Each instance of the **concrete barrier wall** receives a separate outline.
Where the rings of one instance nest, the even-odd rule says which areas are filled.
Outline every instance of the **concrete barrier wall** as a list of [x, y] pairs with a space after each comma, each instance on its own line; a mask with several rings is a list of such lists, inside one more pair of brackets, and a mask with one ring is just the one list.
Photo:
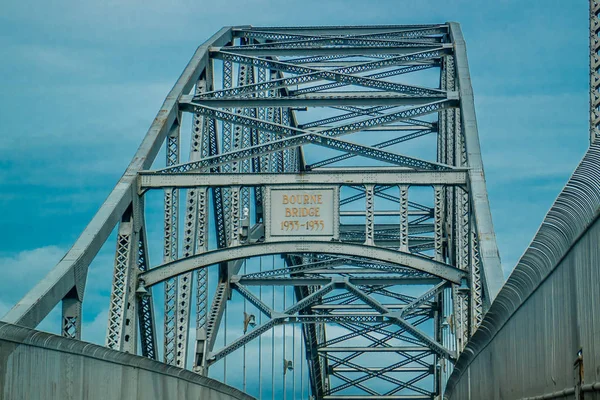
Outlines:
[[118, 399], [161, 400], [167, 399], [188, 400], [251, 400], [255, 399], [238, 390], [211, 379], [199, 376], [189, 371], [174, 367], [145, 358], [115, 351], [99, 346], [0, 322], [0, 399], [5, 400], [106, 400]]
[[[535, 237], [486, 315], [484, 321], [459, 358], [448, 382], [444, 398], [448, 400], [577, 399], [600, 400], [600, 146], [594, 145], [590, 149], [549, 212]], [[579, 369], [576, 363], [580, 349], [583, 362], [583, 384], [579, 385]]]

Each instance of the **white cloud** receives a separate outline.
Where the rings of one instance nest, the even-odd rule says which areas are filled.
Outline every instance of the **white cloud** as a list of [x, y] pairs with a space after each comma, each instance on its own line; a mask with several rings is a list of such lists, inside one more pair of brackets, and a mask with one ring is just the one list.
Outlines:
[[25, 250], [13, 255], [6, 255], [0, 258], [0, 264], [2, 267], [2, 279], [0, 282], [0, 302], [11, 305], [17, 301], [50, 271], [66, 252], [58, 246], [47, 246], [31, 250]]
[[[0, 256], [0, 263], [3, 275], [0, 284], [0, 318], [6, 314], [12, 307], [52, 269], [65, 254], [65, 250], [56, 246], [47, 246], [36, 249], [27, 250], [11, 255]], [[88, 276], [83, 306], [84, 321], [82, 330], [84, 340], [99, 344], [103, 344], [106, 327], [109, 300], [112, 277], [112, 254], [114, 242], [109, 239], [104, 249], [98, 254], [88, 270]], [[40, 324], [38, 329], [55, 333], [59, 332], [60, 322], [60, 301], [56, 306]]]
[[107, 327], [108, 315], [108, 308], [106, 308], [96, 315], [96, 317], [91, 321], [86, 323], [84, 322], [82, 326], [82, 340], [93, 343], [101, 345], [105, 344], [106, 331]]

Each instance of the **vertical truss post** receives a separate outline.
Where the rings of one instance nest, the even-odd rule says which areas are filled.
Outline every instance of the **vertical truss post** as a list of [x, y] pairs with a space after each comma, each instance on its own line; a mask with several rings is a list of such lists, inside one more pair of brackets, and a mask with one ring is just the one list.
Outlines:
[[[454, 205], [454, 187], [444, 187], [444, 228], [447, 238], [446, 242], [447, 246], [446, 254], [450, 259], [450, 263], [455, 263], [454, 245], [453, 241], [455, 236], [454, 227], [455, 208]], [[457, 131], [455, 121], [456, 109], [446, 109], [441, 112], [443, 121], [444, 141], [445, 148], [443, 152], [444, 156], [442, 162], [448, 165], [457, 165], [455, 157], [455, 143]], [[443, 64], [443, 89], [449, 91], [455, 91], [455, 74], [454, 61], [451, 56], [445, 56]]]
[[[192, 283], [193, 273], [187, 273], [182, 275], [178, 278], [177, 297], [177, 317], [176, 326], [177, 338], [176, 365], [180, 367], [185, 367], [187, 356], [187, 348], [189, 340], [189, 335]], [[183, 258], [190, 257], [196, 253], [197, 222], [198, 206], [198, 188], [189, 188], [186, 194], [185, 209], [183, 248]], [[202, 131], [205, 125], [205, 117], [199, 114], [194, 114], [193, 118], [189, 160], [196, 161], [201, 158], [202, 136]], [[198, 95], [206, 92], [206, 83], [205, 74], [197, 81], [194, 94]]]
[[[435, 340], [443, 345], [447, 345], [444, 341], [442, 328], [443, 318], [443, 296], [444, 290], [440, 290], [434, 297], [433, 322], [433, 336]], [[436, 395], [440, 395], [442, 390], [442, 378], [441, 363], [445, 361], [436, 354], [434, 354], [433, 367], [434, 388], [433, 393]]]
[[[236, 125], [234, 129], [233, 142], [233, 149], [237, 150], [250, 147], [252, 138], [252, 130], [249, 126]], [[240, 64], [238, 71], [238, 86], [242, 86], [254, 84], [256, 83], [255, 79], [254, 68], [252, 65]], [[233, 163], [233, 172], [238, 172], [249, 173], [251, 170], [251, 160], [247, 159], [240, 162]], [[242, 188], [240, 193], [242, 210], [250, 210], [250, 188]], [[237, 112], [242, 115], [256, 118], [256, 108], [249, 108], [238, 109]], [[246, 43], [246, 41], [242, 39], [242, 44]]]
[[399, 250], [405, 252], [409, 252], [408, 241], [409, 234], [408, 229], [408, 189], [409, 189], [408, 185], [399, 185], [399, 196], [400, 218], [399, 222], [400, 224], [400, 245]]
[[[254, 209], [255, 210], [256, 222], [262, 221], [264, 213], [263, 205], [264, 193], [264, 189], [260, 187], [255, 187], [255, 199], [256, 205]], [[270, 154], [260, 155], [258, 159], [258, 165], [254, 172], [268, 172], [270, 167]], [[271, 133], [260, 129], [256, 131], [256, 136], [257, 142], [252, 144], [254, 145], [265, 143], [271, 140]], [[263, 83], [267, 81], [267, 71], [263, 68], [257, 68], [257, 83]], [[257, 115], [258, 119], [265, 120], [267, 119], [267, 111], [263, 106], [257, 109]], [[265, 98], [269, 93], [264, 91], [257, 94], [258, 98]]]
[[375, 244], [374, 240], [375, 232], [374, 224], [375, 216], [374, 191], [375, 185], [364, 185], [365, 189], [365, 226], [365, 245], [371, 245], [371, 246]]
[[[456, 211], [455, 226], [455, 236], [456, 260], [455, 264], [462, 270], [472, 272], [472, 265], [470, 261], [471, 231], [471, 212], [470, 207], [469, 194], [466, 188], [453, 188], [455, 196], [454, 201]], [[457, 335], [457, 347], [458, 351], [462, 351], [468, 340], [478, 326], [474, 312], [473, 301], [477, 301], [479, 294], [473, 283], [472, 276], [468, 283], [469, 290], [459, 290], [457, 294], [459, 306], [457, 311], [460, 315], [461, 331], [461, 336]], [[459, 111], [455, 109], [455, 148], [454, 152], [457, 166], [463, 167], [468, 165], [463, 132], [461, 128], [461, 119]], [[482, 285], [478, 285], [479, 291]]]
[[[446, 161], [446, 151], [447, 147], [446, 145], [448, 132], [446, 126], [445, 110], [441, 110], [443, 111], [438, 112], [438, 125], [437, 148], [437, 161], [442, 163]], [[442, 67], [440, 71], [440, 87], [444, 89], [447, 85], [447, 75], [445, 72], [444, 66], [446, 65], [446, 59], [449, 57], [442, 57]]]
[[[210, 309], [205, 314], [205, 339], [203, 343], [197, 342], [194, 364], [194, 370], [198, 373], [204, 375], [208, 374], [207, 356], [214, 346], [219, 325], [225, 309], [226, 299], [229, 293], [229, 262], [219, 264], [219, 279]], [[216, 235], [217, 235], [217, 248], [225, 248], [229, 246], [230, 242], [231, 216], [230, 190], [226, 188], [213, 188], [213, 199]], [[232, 127], [230, 123], [224, 121], [222, 125], [221, 149], [219, 150], [218, 141], [217, 120], [207, 118], [206, 129], [203, 138], [203, 145], [202, 149], [203, 157], [224, 153], [232, 150]], [[233, 67], [231, 61], [223, 61], [222, 89], [231, 89], [233, 82]], [[231, 171], [231, 164], [225, 164], [210, 171], [214, 173]], [[208, 72], [213, 73], [212, 64]], [[208, 83], [212, 85], [212, 78]]]
[[[178, 278], [172, 278], [165, 282], [164, 293], [165, 300], [164, 313], [164, 362], [174, 366], [177, 362], [177, 324]], [[164, 194], [164, 242], [163, 261], [167, 262], [176, 260], [178, 255], [178, 190], [174, 188], [166, 188]], [[179, 141], [180, 126], [177, 121], [171, 129], [166, 139], [166, 163], [168, 167], [179, 163], [180, 153]]]
[[[284, 150], [284, 168], [286, 172], [293, 172], [297, 170], [297, 160], [296, 156], [298, 149], [294, 148]], [[291, 126], [291, 116], [292, 110], [288, 107], [282, 109], [282, 124], [286, 126]]]
[[[138, 296], [138, 315], [140, 336], [141, 350], [143, 356], [156, 360], [158, 359], [156, 328], [154, 307], [152, 297], [152, 287], [149, 287], [147, 295]], [[145, 226], [141, 226], [138, 244], [138, 267], [139, 273], [147, 272], [150, 264], [147, 251], [148, 248], [145, 230]]]
[[[278, 151], [273, 153], [271, 159], [271, 165], [270, 172], [284, 172], [284, 162], [283, 151]], [[282, 120], [281, 111], [281, 107], [270, 107], [267, 112], [267, 117], [269, 122], [273, 122], [277, 124], [281, 124]], [[270, 80], [277, 80], [280, 76], [277, 71], [271, 70], [270, 73]], [[269, 97], [278, 97], [280, 94], [280, 90], [276, 89], [269, 92]]]
[[445, 216], [444, 207], [444, 188], [439, 185], [434, 185], [434, 238], [435, 252], [434, 257], [436, 261], [444, 262], [444, 214]]
[[131, 206], [124, 215], [119, 225], [117, 236], [117, 243], [113, 276], [106, 341], [106, 346], [113, 349], [136, 354], [137, 340], [136, 334], [137, 324], [137, 305], [135, 299], [135, 289], [134, 285], [137, 281], [137, 242], [140, 234], [134, 230], [133, 211]]
[[[233, 83], [233, 66], [231, 61], [225, 60], [223, 63], [223, 72], [222, 81], [223, 89], [226, 90], [231, 88]], [[232, 126], [230, 122], [223, 121], [223, 127], [222, 150], [225, 153], [231, 151], [232, 145]]]
[[[196, 341], [193, 371], [199, 374], [205, 374], [203, 367], [203, 358], [206, 351], [208, 298], [208, 270], [206, 266], [197, 271], [196, 316]], [[195, 222], [196, 230], [196, 253], [202, 253], [208, 251], [208, 235], [209, 209], [208, 192], [207, 188], [198, 188], [197, 193], [197, 218]], [[198, 135], [201, 157], [205, 158], [218, 153], [217, 144], [216, 121], [207, 117], [201, 119], [201, 115], [197, 114], [198, 120], [198, 127], [194, 129], [194, 135]], [[200, 93], [204, 90], [213, 90], [213, 66], [212, 62], [207, 66], [205, 80], [199, 81], [196, 87], [196, 93]], [[222, 206], [220, 195], [221, 189], [212, 193], [214, 194], [213, 202]], [[218, 224], [219, 215], [215, 214], [215, 220]]]
[[[190, 188], [186, 193], [183, 251], [183, 257], [189, 257], [202, 251], [197, 246], [198, 242], [205, 243], [205, 237], [200, 238], [199, 222], [203, 224], [206, 219], [206, 188]], [[177, 338], [176, 365], [185, 368], [188, 350], [189, 337], [192, 283], [193, 273], [185, 273], [178, 278], [177, 297], [177, 315], [176, 326]], [[189, 161], [197, 161], [211, 154], [207, 141], [209, 118], [196, 113], [193, 117]], [[204, 268], [197, 271], [197, 320], [201, 311], [205, 316], [207, 275], [207, 270]], [[207, 85], [212, 85], [212, 67], [208, 65], [206, 70], [196, 84], [195, 94], [199, 95], [207, 91]], [[204, 311], [200, 310], [204, 307]]]
[[470, 254], [470, 238], [469, 203], [464, 190], [457, 188], [455, 190], [456, 194], [457, 216], [456, 233], [457, 261], [455, 265], [461, 269], [470, 272], [471, 276], [469, 282], [465, 282], [463, 286], [455, 290], [455, 313], [456, 317], [457, 333], [456, 337], [458, 351], [462, 351], [471, 334], [474, 332], [473, 308], [470, 303], [470, 299], [477, 299], [477, 293], [473, 293], [474, 286], [472, 276]]
[[241, 188], [238, 186], [232, 186], [230, 190], [231, 196], [231, 221], [230, 238], [231, 246], [236, 246], [240, 244], [240, 224], [241, 212], [240, 208], [241, 204], [240, 199]]
[[[223, 120], [222, 125], [222, 147], [221, 152], [226, 153], [232, 151], [233, 146], [232, 123]], [[227, 230], [227, 227], [230, 226], [231, 221], [230, 208], [230, 192], [228, 188], [224, 188], [220, 190], [221, 194], [222, 209], [224, 226], [223, 229]], [[223, 61], [223, 69], [222, 84], [224, 90], [230, 89], [233, 85], [233, 66], [231, 61]], [[226, 164], [221, 166], [221, 172], [232, 172], [234, 165], [232, 164]], [[225, 232], [225, 236], [229, 236], [229, 232]], [[218, 229], [222, 229], [220, 225]], [[223, 242], [224, 247], [227, 246]]]
[[[196, 306], [197, 310], [196, 331], [196, 354], [194, 364], [194, 371], [198, 373], [202, 373], [201, 366], [202, 355], [205, 351], [206, 337], [207, 308], [208, 302], [208, 278], [207, 265], [197, 271], [197, 289]], [[198, 254], [208, 251], [208, 215], [209, 211], [208, 194], [206, 187], [198, 189], [197, 216], [197, 224], [198, 229], [197, 234], [196, 251]]]
[[470, 259], [471, 273], [470, 277], [471, 283], [471, 293], [472, 293], [470, 306], [471, 308], [471, 335], [480, 326], [484, 315], [484, 309], [483, 286], [481, 274], [482, 273], [481, 264], [481, 260], [479, 252], [479, 245], [476, 231], [473, 226], [473, 221], [470, 225]]
[[82, 303], [77, 294], [77, 292], [74, 287], [62, 300], [62, 327], [61, 331], [63, 337], [79, 340], [81, 340], [81, 330], [82, 308]]
[[[208, 375], [208, 367], [206, 363], [206, 355], [215, 337], [213, 333], [218, 325], [215, 320], [221, 321], [218, 309], [222, 303], [217, 299], [219, 293], [223, 293], [225, 287], [222, 281], [223, 270], [227, 268], [226, 264], [219, 266], [220, 281], [210, 312], [208, 310], [208, 273], [206, 268], [202, 268], [198, 273], [197, 281], [197, 338], [193, 370], [199, 374]], [[228, 242], [227, 229], [225, 221], [225, 205], [223, 199], [225, 192], [222, 188], [212, 188], [215, 227], [217, 239], [217, 248], [225, 248]], [[206, 119], [203, 132], [202, 144], [202, 151], [203, 157], [219, 154], [216, 119]], [[206, 208], [204, 213], [198, 210], [198, 225], [202, 230], [198, 235], [197, 251], [206, 251], [208, 247], [208, 193], [206, 193]], [[218, 173], [218, 168], [210, 171]], [[201, 224], [199, 218], [204, 218]]]

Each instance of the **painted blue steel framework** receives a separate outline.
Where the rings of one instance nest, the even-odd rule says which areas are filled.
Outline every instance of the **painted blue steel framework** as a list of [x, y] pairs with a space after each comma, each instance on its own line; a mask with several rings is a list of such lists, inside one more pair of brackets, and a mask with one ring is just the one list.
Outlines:
[[[194, 301], [196, 339], [192, 370], [208, 376], [210, 366], [244, 352], [244, 390], [246, 386], [246, 345], [270, 331], [274, 346], [274, 328], [283, 326], [283, 342], [301, 326], [302, 346], [311, 394], [316, 398], [428, 398], [440, 394], [451, 367], [503, 283], [487, 198], [464, 41], [457, 23], [435, 25], [350, 27], [225, 27], [199, 48], [169, 95], [125, 174], [79, 239], [51, 273], [8, 313], [4, 320], [34, 328], [60, 300], [63, 306], [63, 335], [79, 339], [81, 332], [81, 307], [88, 266], [118, 222], [117, 241], [106, 343], [109, 348], [159, 359], [155, 304], [150, 295], [155, 284], [164, 290], [162, 362], [184, 368], [188, 364], [190, 321]], [[287, 238], [271, 235], [271, 189], [335, 191], [333, 233], [325, 239], [301, 233]], [[163, 264], [150, 265], [144, 203], [147, 190], [164, 190]], [[189, 156], [184, 162], [181, 152], [183, 113], [193, 116]], [[228, 318], [243, 324], [243, 334], [233, 340], [227, 332]], [[158, 170], [148, 170], [165, 142], [166, 166]], [[282, 351], [284, 374], [296, 366], [284, 347]], [[263, 265], [264, 257], [279, 253], [286, 263]], [[228, 311], [228, 304], [243, 304], [243, 318]], [[426, 150], [409, 156], [409, 140]], [[215, 281], [208, 283], [211, 268], [218, 270]], [[271, 370], [275, 368], [275, 348], [271, 348]], [[261, 293], [272, 292], [271, 304]]]
[[[5, 322], [34, 328], [62, 301], [62, 334], [80, 340], [83, 296], [88, 267], [115, 227], [117, 240], [106, 342], [108, 348], [143, 356], [227, 382], [227, 369], [236, 369], [244, 378], [234, 384], [256, 397], [339, 399], [430, 399], [442, 396], [457, 357], [459, 364], [450, 381], [454, 388], [469, 356], [462, 352], [482, 341], [467, 343], [482, 322], [495, 316], [483, 317], [504, 284], [486, 192], [465, 44], [458, 23], [436, 25], [325, 27], [225, 27], [199, 48], [168, 96], [124, 175], [71, 249], [55, 268], [4, 317]], [[274, 193], [306, 193], [335, 193], [330, 210], [311, 226], [328, 227], [327, 235], [274, 233], [294, 225], [275, 226]], [[148, 246], [157, 243], [147, 236], [146, 192], [160, 189], [164, 194], [163, 263], [149, 263]], [[191, 120], [189, 156], [184, 159], [181, 153], [187, 115]], [[166, 161], [164, 168], [150, 170], [163, 144]], [[157, 316], [162, 316], [164, 329], [156, 331]], [[196, 336], [190, 347], [190, 331]], [[158, 297], [155, 285], [164, 292]]]

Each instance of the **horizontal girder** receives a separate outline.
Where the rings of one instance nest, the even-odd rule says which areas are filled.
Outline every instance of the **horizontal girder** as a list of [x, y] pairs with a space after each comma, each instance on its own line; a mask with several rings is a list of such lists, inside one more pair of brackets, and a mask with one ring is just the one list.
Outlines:
[[431, 400], [432, 397], [429, 395], [325, 395], [322, 400]]
[[228, 49], [254, 49], [277, 48], [303, 47], [308, 46], [321, 46], [325, 45], [330, 46], [374, 46], [405, 47], [413, 47], [435, 43], [441, 43], [440, 38], [417, 39], [409, 38], [400, 38], [394, 39], [390, 38], [380, 39], [382, 38], [356, 37], [331, 36], [325, 37], [302, 38], [296, 37], [291, 40], [279, 41], [275, 42], [257, 43], [233, 46], [228, 46]]
[[[332, 282], [332, 278], [322, 277], [286, 277], [264, 278], [247, 278], [235, 276], [231, 280], [247, 286], [297, 286], [324, 285]], [[433, 277], [428, 278], [424, 277], [411, 277], [388, 275], [383, 276], [357, 277], [347, 279], [352, 283], [358, 285], [429, 285], [438, 283], [440, 279]], [[334, 273], [336, 270], [328, 271]]]
[[354, 347], [337, 346], [333, 347], [322, 347], [317, 350], [323, 352], [359, 352], [363, 353], [382, 352], [429, 352], [432, 350], [427, 347], [420, 347], [414, 346], [410, 347], [406, 346], [398, 347]]
[[377, 37], [381, 35], [391, 35], [399, 37], [418, 37], [434, 35], [442, 35], [448, 33], [448, 26], [443, 24], [423, 24], [419, 25], [380, 25], [374, 26], [370, 25], [364, 26], [315, 26], [293, 27], [272, 26], [270, 27], [239, 27], [233, 28], [234, 34], [246, 37], [257, 37], [256, 35], [266, 34], [278, 36], [258, 36], [275, 40], [279, 40], [296, 37], [316, 37], [337, 36], [335, 37], [350, 35], [353, 37]]
[[[430, 371], [430, 367], [400, 367], [386, 370], [386, 372], [425, 372]], [[337, 367], [332, 369], [333, 372], [341, 372], [345, 373], [350, 372], [361, 372], [364, 368], [359, 369], [347, 367]], [[381, 367], [377, 368], [371, 367], [365, 367], [364, 369], [375, 372], [380, 371], [384, 368]]]
[[[395, 106], [420, 105], [446, 99], [446, 95], [405, 95], [392, 92], [340, 92], [334, 93], [328, 92], [316, 94], [296, 95], [292, 97], [258, 97], [254, 98], [242, 97], [211, 97], [195, 99], [191, 96], [182, 96], [179, 104], [181, 111], [193, 112], [196, 105], [203, 105], [220, 108], [253, 107], [321, 107], [344, 106], [371, 106], [376, 105]], [[449, 93], [450, 96], [457, 96], [453, 93]]]
[[260, 278], [298, 274], [305, 273], [320, 273], [325, 274], [325, 271], [334, 271], [337, 269], [327, 269], [341, 266], [354, 266], [354, 273], [359, 273], [362, 271], [372, 273], [391, 273], [408, 277], [419, 278], [431, 278], [428, 274], [405, 267], [400, 267], [396, 265], [350, 257], [325, 257], [322, 256], [316, 261], [304, 264], [252, 273], [248, 274], [244, 274], [244, 278]]
[[[243, 48], [239, 49], [227, 47], [226, 50], [236, 54], [243, 55], [277, 56], [280, 57], [316, 55], [346, 55], [350, 56], [380, 54], [390, 54], [399, 55], [408, 54], [417, 51], [427, 51], [435, 48], [437, 44], [428, 45], [426, 44], [420, 44], [419, 46], [401, 47], [379, 46], [363, 46], [322, 48], [310, 46], [303, 46], [284, 48]], [[219, 47], [214, 47], [210, 50], [215, 52], [224, 49]]]
[[356, 171], [323, 171], [316, 170], [309, 173], [265, 173], [229, 174], [225, 173], [217, 174], [188, 172], [165, 174], [148, 171], [139, 172], [139, 190], [162, 188], [184, 188], [204, 186], [211, 187], [239, 185], [244, 186], [282, 185], [283, 186], [308, 184], [315, 185], [352, 185], [363, 184], [394, 185], [405, 184], [419, 186], [426, 186], [442, 184], [450, 186], [467, 184], [467, 171], [463, 170], [437, 171], [420, 171], [396, 169], [371, 169], [360, 172]]

